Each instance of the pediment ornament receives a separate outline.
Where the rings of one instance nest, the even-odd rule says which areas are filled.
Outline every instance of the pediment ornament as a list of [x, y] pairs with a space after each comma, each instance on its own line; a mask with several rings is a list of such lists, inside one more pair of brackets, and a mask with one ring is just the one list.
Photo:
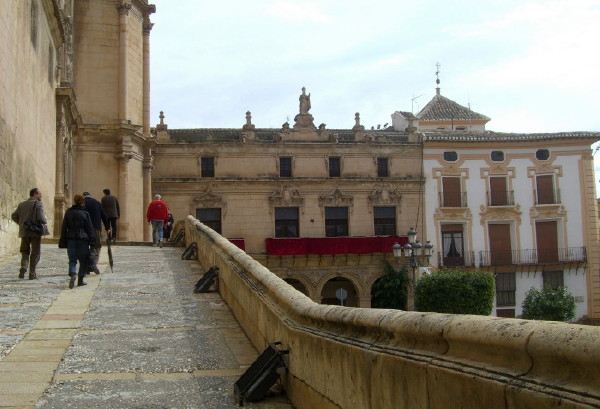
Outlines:
[[326, 206], [349, 206], [349, 207], [353, 205], [353, 196], [342, 193], [338, 186], [336, 188], [329, 192], [325, 194], [319, 195], [319, 206], [323, 207]]
[[304, 206], [304, 199], [301, 195], [298, 189], [287, 185], [282, 185], [271, 194], [268, 199], [270, 207], [283, 206]]
[[373, 190], [371, 194], [367, 198], [370, 205], [385, 205], [400, 204], [402, 198], [402, 194], [396, 189], [392, 188], [388, 186], [381, 187], [383, 188]]
[[208, 188], [201, 192], [192, 199], [193, 204], [197, 207], [208, 208], [214, 208], [221, 207], [219, 208], [225, 207], [225, 203], [223, 202], [222, 197], [212, 192], [211, 188]]

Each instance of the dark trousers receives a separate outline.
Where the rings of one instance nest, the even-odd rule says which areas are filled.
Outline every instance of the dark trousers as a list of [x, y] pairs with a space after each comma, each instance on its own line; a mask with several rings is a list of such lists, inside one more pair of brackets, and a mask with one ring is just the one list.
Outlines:
[[86, 273], [89, 254], [90, 250], [89, 245], [89, 241], [86, 239], [82, 240], [78, 240], [70, 239], [67, 243], [67, 253], [69, 260], [69, 275], [72, 276], [76, 274], [77, 262], [79, 262], [79, 269], [78, 273], [79, 277], [84, 277]]
[[117, 236], [117, 222], [118, 218], [116, 217], [110, 217], [112, 218], [108, 218], [108, 219], [110, 223], [111, 233], [111, 237], [116, 240]]
[[39, 262], [41, 251], [41, 236], [37, 236], [35, 237], [22, 237], [21, 240], [20, 253], [22, 254], [21, 263], [21, 267], [25, 272], [30, 267], [30, 273], [35, 273], [36, 266]]

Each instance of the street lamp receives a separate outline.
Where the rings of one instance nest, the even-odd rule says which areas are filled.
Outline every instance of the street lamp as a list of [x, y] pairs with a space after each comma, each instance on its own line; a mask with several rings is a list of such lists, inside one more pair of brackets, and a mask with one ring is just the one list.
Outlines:
[[394, 256], [398, 261], [399, 265], [401, 265], [400, 261], [403, 250], [406, 262], [411, 272], [409, 278], [407, 300], [407, 311], [414, 311], [414, 291], [416, 280], [416, 276], [415, 275], [417, 267], [428, 264], [433, 251], [433, 244], [428, 240], [424, 246], [416, 239], [417, 233], [414, 228], [411, 227], [407, 234], [408, 238], [408, 242], [403, 246], [397, 243], [392, 246], [392, 249]]

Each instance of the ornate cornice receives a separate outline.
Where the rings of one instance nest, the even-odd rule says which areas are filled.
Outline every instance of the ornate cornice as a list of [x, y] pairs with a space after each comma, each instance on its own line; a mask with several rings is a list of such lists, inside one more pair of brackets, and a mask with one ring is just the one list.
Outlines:
[[344, 206], [353, 207], [353, 196], [342, 193], [337, 185], [333, 190], [325, 194], [319, 195], [318, 199], [320, 207], [331, 206]]
[[367, 198], [369, 205], [369, 211], [371, 211], [372, 206], [383, 205], [399, 205], [402, 198], [402, 194], [396, 189], [388, 185], [387, 185], [377, 189], [373, 190], [371, 194]]
[[270, 195], [268, 199], [270, 208], [281, 206], [279, 207], [295, 206], [302, 207], [304, 204], [304, 199], [297, 188], [285, 185], [282, 185], [272, 193]]

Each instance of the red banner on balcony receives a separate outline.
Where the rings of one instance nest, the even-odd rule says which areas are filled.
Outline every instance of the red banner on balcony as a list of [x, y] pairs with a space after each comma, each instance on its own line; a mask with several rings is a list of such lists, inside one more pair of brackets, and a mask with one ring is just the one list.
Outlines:
[[245, 242], [243, 238], [229, 238], [228, 240], [242, 250], [246, 251], [245, 250]]
[[266, 253], [270, 255], [299, 255], [314, 254], [319, 255], [352, 254], [387, 253], [391, 253], [393, 244], [398, 243], [403, 246], [408, 240], [406, 236], [377, 236], [373, 237], [343, 237], [311, 238], [266, 238]]

